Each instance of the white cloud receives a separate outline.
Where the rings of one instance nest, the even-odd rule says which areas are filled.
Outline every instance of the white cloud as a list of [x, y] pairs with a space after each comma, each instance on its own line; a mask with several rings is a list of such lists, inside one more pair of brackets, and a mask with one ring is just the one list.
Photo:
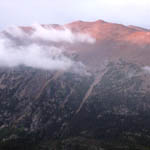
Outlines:
[[[40, 39], [44, 41], [61, 42], [63, 41], [68, 42], [72, 44], [78, 42], [80, 42], [93, 43], [95, 40], [89, 36], [78, 33], [73, 33], [68, 29], [61, 30], [57, 30], [52, 28], [46, 29], [43, 27], [39, 25], [35, 25], [33, 26], [32, 27], [34, 32], [31, 34], [29, 34], [25, 32], [21, 29], [17, 27], [11, 27], [5, 30], [4, 33], [1, 33], [0, 38], [0, 66], [3, 67], [16, 67], [20, 65], [22, 65], [35, 68], [51, 70], [71, 70], [77, 73], [78, 73], [83, 69], [84, 71], [85, 67], [81, 62], [76, 62], [71, 59], [71, 57], [64, 55], [67, 51], [63, 48], [58, 47], [50, 45], [42, 44], [36, 40]], [[30, 41], [28, 44], [24, 44], [24, 41], [28, 41], [26, 40]], [[76, 68], [80, 68], [80, 70], [78, 69]]]
[[0, 41], [0, 46], [1, 44], [0, 51], [0, 66], [9, 67], [13, 67], [21, 65], [24, 65], [30, 67], [42, 69], [53, 70], [64, 70], [68, 69], [73, 65], [73, 61], [65, 56], [63, 54], [61, 49], [57, 49], [56, 47], [49, 47], [51, 48], [45, 47], [41, 47], [37, 45], [33, 45], [35, 44], [26, 47], [22, 47], [14, 48], [8, 47], [3, 45], [3, 41]]
[[50, 26], [44, 27], [38, 24], [34, 24], [31, 26], [33, 30], [32, 34], [28, 34], [19, 28], [15, 26], [8, 27], [8, 28], [4, 30], [5, 32], [6, 33], [17, 40], [17, 39], [28, 40], [35, 42], [37, 40], [47, 41], [52, 42], [65, 42], [70, 43], [72, 44], [76, 42], [87, 43], [91, 43], [91, 44], [95, 42], [95, 39], [86, 34], [76, 33], [74, 33], [70, 30], [65, 27], [62, 28], [64, 29], [59, 30], [54, 28]]
[[145, 72], [150, 73], [150, 66], [145, 66], [142, 68]]
[[64, 27], [63, 30], [57, 30], [51, 27], [47, 28], [43, 28], [42, 26], [38, 24], [34, 24], [32, 27], [36, 30], [35, 31], [32, 36], [31, 38], [35, 39], [39, 38], [45, 40], [55, 42], [67, 42], [71, 43], [78, 42], [84, 42], [93, 43], [96, 41], [93, 38], [88, 35], [83, 34], [79, 33], [73, 33], [68, 29]]

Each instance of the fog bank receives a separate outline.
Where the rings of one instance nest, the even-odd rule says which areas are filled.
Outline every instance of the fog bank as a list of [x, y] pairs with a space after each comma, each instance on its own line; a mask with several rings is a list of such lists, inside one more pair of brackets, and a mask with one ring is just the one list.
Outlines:
[[[28, 31], [25, 32], [24, 30], [18, 27], [14, 26], [7, 28], [4, 32], [0, 34], [0, 66], [3, 67], [16, 67], [20, 65], [41, 69], [54, 70], [68, 70], [71, 68], [76, 68], [74, 70], [85, 69], [85, 66], [80, 62], [73, 61], [69, 55], [65, 55], [67, 51], [64, 47], [58, 47], [51, 44], [51, 42], [66, 42], [72, 44], [81, 42], [83, 43], [87, 43], [92, 44], [96, 41], [88, 35], [86, 35], [79, 33], [72, 33], [69, 29], [65, 28], [61, 30], [58, 30], [51, 27], [47, 28], [37, 24], [33, 24], [35, 25], [31, 26], [32, 30], [30, 32]], [[47, 42], [49, 43], [47, 44], [42, 44], [41, 45], [40, 40]]]

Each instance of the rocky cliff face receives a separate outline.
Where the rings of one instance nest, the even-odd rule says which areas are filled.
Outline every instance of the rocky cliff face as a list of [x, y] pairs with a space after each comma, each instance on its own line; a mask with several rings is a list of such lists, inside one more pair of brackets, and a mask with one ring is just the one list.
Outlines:
[[[82, 62], [86, 67], [88, 74], [78, 73], [71, 71], [58, 70], [53, 71], [37, 69], [30, 67], [20, 66], [11, 68], [3, 67], [0, 68], [0, 145], [3, 149], [53, 149], [58, 150], [83, 149], [95, 150], [108, 149], [141, 149], [145, 150], [150, 148], [149, 142], [150, 140], [150, 129], [149, 125], [150, 121], [150, 76], [149, 71], [145, 66], [150, 66], [148, 57], [149, 53], [149, 43], [148, 39], [149, 31], [147, 30], [135, 27], [128, 27], [121, 25], [113, 24], [100, 21], [88, 23], [80, 21], [65, 25], [74, 32], [81, 32], [89, 34], [96, 39], [96, 43], [92, 44], [72, 44], [60, 43], [57, 45], [63, 45], [67, 49], [72, 51], [67, 54], [73, 59]], [[28, 28], [22, 28], [27, 32], [32, 29]], [[55, 25], [56, 29], [61, 26]]]

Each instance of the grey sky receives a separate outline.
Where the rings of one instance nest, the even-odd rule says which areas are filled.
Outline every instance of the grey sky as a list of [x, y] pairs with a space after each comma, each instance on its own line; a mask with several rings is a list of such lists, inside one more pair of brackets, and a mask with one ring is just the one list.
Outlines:
[[150, 28], [150, 0], [0, 0], [0, 29], [4, 28], [11, 25], [29, 25], [35, 23], [35, 22], [43, 24], [50, 24], [54, 23], [63, 24], [77, 20], [93, 21], [94, 20], [102, 19], [109, 22], [113, 22], [130, 25], [134, 25], [141, 26], [146, 28]]

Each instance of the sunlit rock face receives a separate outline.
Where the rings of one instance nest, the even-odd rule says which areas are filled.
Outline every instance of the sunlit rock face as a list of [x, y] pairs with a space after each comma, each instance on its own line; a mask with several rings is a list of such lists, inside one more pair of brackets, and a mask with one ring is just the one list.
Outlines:
[[149, 38], [150, 32], [149, 30], [133, 26], [125, 26], [118, 24], [108, 23], [101, 20], [93, 22], [87, 22], [79, 21], [64, 25], [33, 25], [30, 27], [12, 27], [3, 31], [0, 36], [0, 134], [0, 147], [10, 145], [9, 141], [13, 140], [18, 144], [22, 140], [24, 144], [18, 145], [19, 149], [24, 149], [29, 143], [34, 146], [26, 149], [35, 149], [37, 145], [42, 149], [51, 147], [54, 149], [62, 150], [87, 149], [91, 150], [100, 149], [117, 149], [118, 143], [123, 141], [120, 145], [120, 149], [130, 149], [133, 144], [135, 148], [147, 148], [149, 139], [150, 127], [149, 128], [150, 118], [150, 64], [149, 53], [150, 43]]

